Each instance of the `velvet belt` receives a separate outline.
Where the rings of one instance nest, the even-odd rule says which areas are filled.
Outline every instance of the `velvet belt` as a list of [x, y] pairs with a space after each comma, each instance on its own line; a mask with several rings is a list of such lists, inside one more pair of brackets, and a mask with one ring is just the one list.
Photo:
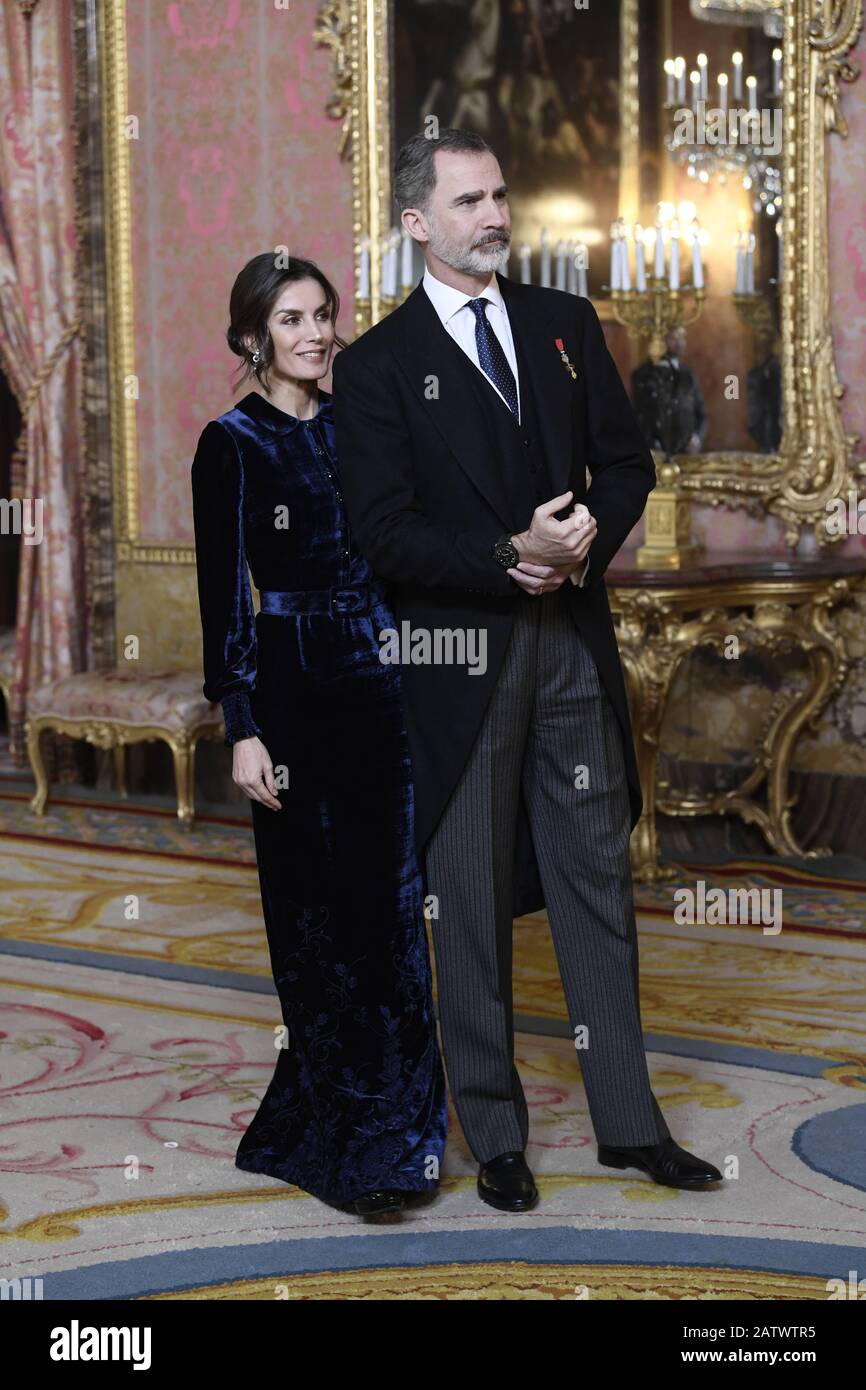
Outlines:
[[355, 616], [367, 614], [374, 603], [387, 601], [379, 586], [368, 581], [344, 585], [334, 585], [329, 588], [316, 590], [276, 591], [260, 591], [260, 609], [262, 613], [281, 615], [310, 614], [328, 614], [332, 616]]

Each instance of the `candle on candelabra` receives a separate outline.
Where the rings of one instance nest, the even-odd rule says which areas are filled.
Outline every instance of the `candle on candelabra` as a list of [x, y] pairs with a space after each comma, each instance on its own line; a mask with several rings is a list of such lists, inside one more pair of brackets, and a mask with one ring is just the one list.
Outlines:
[[401, 234], [401, 287], [410, 288], [413, 284], [413, 240], [404, 227]]
[[726, 113], [728, 109], [728, 78], [726, 73], [720, 73], [718, 77], [718, 102], [720, 110]]
[[653, 258], [656, 242], [656, 229], [653, 227], [646, 227], [643, 235], [644, 257], [644, 263], [647, 274]]
[[524, 284], [531, 284], [531, 248], [527, 243], [523, 242], [519, 244], [518, 252], [518, 256], [520, 271], [520, 282]]
[[755, 292], [754, 273], [754, 254], [756, 243], [756, 238], [754, 233], [749, 233], [745, 259], [745, 267], [746, 293], [752, 294]]
[[686, 97], [686, 65], [684, 57], [678, 56], [675, 61], [675, 74], [677, 85], [677, 102], [681, 105], [685, 103]]
[[640, 224], [636, 224], [634, 230], [635, 252], [636, 288], [640, 293], [646, 290], [646, 266], [645, 257], [644, 230]]
[[732, 57], [733, 71], [733, 98], [737, 101], [742, 100], [743, 94], [742, 80], [743, 70], [743, 54], [738, 51], [733, 53]]
[[772, 52], [772, 95], [779, 95], [781, 91], [781, 74], [782, 52], [780, 48], [774, 48]]
[[675, 96], [674, 97], [675, 65], [673, 60], [669, 58], [664, 61], [664, 70], [666, 78], [666, 104], [670, 106], [674, 104]]
[[780, 286], [783, 278], [784, 263], [783, 252], [783, 232], [784, 218], [779, 218], [776, 224], [776, 231], [778, 247], [778, 267], [777, 274]]
[[390, 239], [389, 234], [384, 234], [381, 240], [380, 247], [380, 268], [379, 277], [380, 293], [383, 297], [388, 295], [389, 265], [389, 249]]
[[567, 243], [566, 268], [566, 289], [568, 293], [577, 294], [577, 279], [576, 258], [577, 243], [574, 239], [570, 239]]
[[670, 231], [670, 255], [669, 286], [670, 290], [678, 290], [680, 286], [680, 231], [677, 223], [673, 221]]
[[369, 238], [364, 238], [360, 244], [359, 255], [358, 298], [365, 300], [370, 298], [370, 243]]
[[757, 109], [756, 93], [757, 91], [757, 81], [756, 77], [750, 75], [746, 80], [746, 99], [747, 109], [750, 114]]
[[551, 287], [551, 264], [550, 235], [546, 227], [541, 230], [540, 247], [540, 284], [544, 287]]
[[697, 113], [700, 97], [701, 75], [697, 70], [693, 70], [690, 74], [691, 96], [691, 105], [694, 112]]
[[657, 220], [655, 228], [654, 269], [654, 276], [658, 279], [663, 279], [666, 273], [664, 240], [661, 222]]
[[700, 229], [697, 219], [693, 220], [692, 227], [692, 284], [694, 289], [703, 288], [704, 284], [703, 270], [700, 246]]
[[707, 55], [702, 52], [697, 55], [697, 63], [700, 76], [700, 96], [705, 102], [708, 97], [708, 62]]
[[394, 227], [391, 234], [391, 239], [393, 262], [394, 290], [395, 297], [398, 292], [398, 283], [401, 279], [401, 268], [400, 264], [401, 248], [401, 229]]
[[611, 290], [621, 290], [621, 272], [618, 246], [619, 230], [619, 222], [614, 222], [610, 228], [611, 246], [610, 285]]
[[561, 240], [557, 242], [555, 249], [555, 287], [559, 290], [565, 290], [566, 286], [566, 267], [565, 263], [566, 251], [566, 246], [564, 241]]
[[745, 292], [745, 259], [744, 236], [743, 231], [738, 231], [734, 239], [736, 251], [736, 267], [735, 294], [741, 294]]
[[628, 248], [628, 238], [625, 224], [621, 220], [620, 225], [619, 248], [620, 270], [620, 284], [623, 291], [631, 291], [631, 279]]
[[577, 248], [577, 257], [576, 255], [578, 280], [577, 287], [577, 292], [581, 297], [588, 298], [588, 248], [585, 243], [579, 242]]
[[384, 237], [381, 277], [383, 297], [396, 298], [397, 286], [397, 240], [393, 229]]

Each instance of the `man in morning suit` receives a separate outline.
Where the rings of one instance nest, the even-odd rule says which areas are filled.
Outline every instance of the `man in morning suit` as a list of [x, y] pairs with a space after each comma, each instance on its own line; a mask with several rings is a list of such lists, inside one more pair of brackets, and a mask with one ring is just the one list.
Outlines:
[[442, 1045], [449, 1085], [466, 1140], [479, 1164], [478, 1195], [500, 1210], [529, 1210], [539, 1195], [524, 1154], [528, 1138], [527, 1105], [513, 1058], [512, 917], [546, 905], [601, 1164], [642, 1169], [669, 1186], [695, 1186], [721, 1180], [720, 1171], [675, 1144], [650, 1087], [640, 1019], [637, 940], [628, 841], [642, 806], [623, 677], [603, 575], [639, 517], [655, 481], [654, 467], [590, 301], [564, 292], [519, 284], [504, 277], [511, 235], [507, 191], [497, 159], [480, 135], [448, 128], [435, 139], [415, 135], [399, 152], [393, 186], [403, 225], [424, 250], [426, 274], [404, 303], [334, 358], [334, 418], [344, 495], [356, 541], [387, 586], [399, 631], [484, 633], [486, 669], [445, 661], [401, 666], [415, 785], [416, 839], [431, 897]]

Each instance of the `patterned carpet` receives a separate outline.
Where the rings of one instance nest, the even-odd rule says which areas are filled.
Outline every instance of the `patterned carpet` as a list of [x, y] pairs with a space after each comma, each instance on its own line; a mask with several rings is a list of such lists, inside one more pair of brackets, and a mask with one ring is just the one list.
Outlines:
[[[42, 1276], [45, 1299], [573, 1299], [583, 1291], [601, 1299], [825, 1299], [827, 1281], [862, 1267], [866, 1231], [865, 878], [814, 876], [819, 864], [681, 865], [676, 882], [638, 891], [644, 1025], [653, 1087], [676, 1139], [719, 1165], [731, 1177], [721, 1190], [690, 1194], [660, 1187], [638, 1173], [600, 1168], [544, 914], [522, 919], [515, 930], [516, 1055], [531, 1113], [530, 1161], [540, 1182], [541, 1202], [529, 1215], [497, 1213], [476, 1198], [474, 1164], [453, 1114], [442, 1190], [429, 1205], [374, 1224], [340, 1214], [291, 1187], [234, 1169], [234, 1148], [272, 1072], [275, 1010], [249, 825], [242, 812], [203, 820], [184, 833], [167, 803], [133, 806], [59, 787], [42, 823], [31, 817], [26, 785], [0, 784], [0, 1087], [0, 1277]], [[708, 883], [783, 887], [785, 929], [774, 937], [755, 926], [677, 926], [672, 917], [673, 892], [702, 878]]]

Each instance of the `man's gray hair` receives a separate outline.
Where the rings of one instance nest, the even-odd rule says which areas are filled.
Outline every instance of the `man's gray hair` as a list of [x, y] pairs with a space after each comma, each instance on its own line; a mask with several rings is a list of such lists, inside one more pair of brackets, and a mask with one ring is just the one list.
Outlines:
[[435, 139], [420, 133], [413, 136], [401, 147], [394, 166], [393, 187], [395, 201], [400, 212], [409, 207], [425, 211], [436, 184], [435, 157], [437, 150], [481, 154], [493, 151], [481, 135], [469, 130], [450, 127], [442, 130]]

